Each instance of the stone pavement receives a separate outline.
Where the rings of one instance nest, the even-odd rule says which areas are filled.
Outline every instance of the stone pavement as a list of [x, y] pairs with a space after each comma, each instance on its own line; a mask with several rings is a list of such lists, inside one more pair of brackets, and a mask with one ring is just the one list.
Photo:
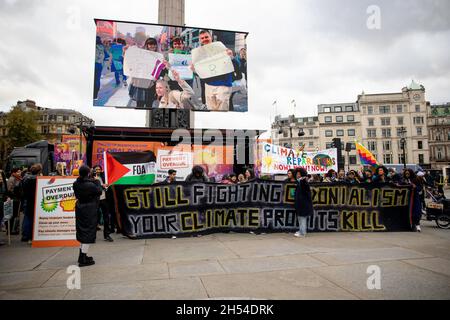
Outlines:
[[[0, 299], [156, 299], [160, 300], [199, 299], [361, 299], [450, 299], [450, 231], [437, 228], [433, 222], [422, 221], [422, 233], [311, 233], [305, 238], [296, 238], [286, 233], [259, 235], [231, 233], [210, 235], [196, 238], [130, 240], [118, 234], [113, 235], [114, 243], [104, 242], [100, 231], [97, 244], [91, 246], [90, 253], [95, 259], [96, 265], [81, 269], [81, 290], [68, 290], [66, 283], [69, 276], [66, 272], [68, 266], [75, 264], [78, 254], [78, 248], [32, 248], [15, 236], [11, 246], [0, 246]], [[381, 271], [381, 290], [368, 290], [367, 285], [367, 268], [372, 265], [379, 266]], [[1, 232], [0, 240], [6, 240], [5, 232]]]

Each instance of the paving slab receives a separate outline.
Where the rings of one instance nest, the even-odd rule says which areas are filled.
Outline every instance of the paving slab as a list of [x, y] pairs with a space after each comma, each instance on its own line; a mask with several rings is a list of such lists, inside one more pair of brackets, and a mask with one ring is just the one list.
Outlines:
[[130, 300], [134, 299], [139, 300], [144, 300], [144, 291], [141, 282], [111, 282], [113, 283], [101, 284], [95, 284], [81, 285], [81, 289], [70, 290], [68, 294], [63, 298], [66, 300]]
[[305, 268], [326, 266], [326, 264], [307, 255], [288, 255], [286, 256], [256, 258], [231, 259], [223, 260], [218, 261], [228, 273], [248, 273], [269, 271], [284, 270]]
[[[161, 263], [159, 264], [155, 264], [137, 265], [130, 268], [130, 266], [104, 266], [97, 264], [87, 267], [80, 268], [82, 285], [101, 284], [124, 282], [129, 282], [144, 281], [152, 279], [169, 279], [169, 273], [167, 263]], [[59, 271], [50, 278], [42, 287], [59, 286], [65, 286], [68, 278], [71, 274], [67, 274], [65, 269]]]
[[225, 242], [223, 243], [239, 257], [258, 257], [279, 256], [315, 252], [301, 243], [301, 239], [296, 239], [299, 241], [292, 241], [282, 238], [272, 238], [270, 239], [253, 240], [231, 241]]
[[203, 275], [220, 274], [224, 274], [226, 272], [221, 265], [217, 261], [213, 260], [200, 260], [198, 261], [191, 261], [175, 262], [169, 263], [169, 272], [171, 278], [190, 277], [198, 276]]
[[169, 239], [164, 242], [149, 243], [145, 247], [143, 262], [144, 264], [148, 263], [169, 262], [203, 260], [214, 260], [226, 258], [237, 258], [237, 255], [234, 253], [222, 243], [215, 241], [204, 241], [201, 237], [197, 240], [191, 240], [187, 242], [174, 242]]
[[256, 273], [246, 274], [230, 274], [215, 276], [202, 276], [201, 278], [209, 297], [214, 298], [226, 298], [231, 297], [241, 299], [283, 299], [287, 300], [308, 299], [357, 299], [357, 297], [320, 276], [307, 269]]
[[151, 300], [186, 300], [207, 299], [208, 296], [204, 287], [200, 279], [198, 278], [177, 278], [179, 279], [159, 280], [155, 280], [142, 282], [142, 286], [144, 291], [144, 298]]
[[[134, 245], [132, 242], [127, 245], [116, 246], [110, 243], [110, 245], [106, 248], [95, 244], [91, 245], [89, 251], [88, 255], [93, 257], [97, 265], [109, 266], [113, 267], [118, 266], [133, 266], [141, 264], [143, 257], [144, 249], [144, 245]], [[47, 269], [57, 269], [66, 268], [71, 265], [76, 265], [79, 253], [79, 248], [65, 248], [41, 265], [39, 267], [40, 270]]]
[[51, 288], [36, 288], [28, 289], [14, 290], [0, 291], [0, 300], [62, 300], [69, 290], [65, 287], [53, 287]]
[[419, 267], [425, 269], [450, 277], [450, 260], [446, 259], [438, 258], [428, 258], [426, 259], [425, 259], [403, 260], [403, 262]]
[[415, 251], [398, 247], [392, 247], [394, 248], [389, 248], [357, 250], [350, 250], [341, 252], [321, 253], [313, 253], [311, 256], [329, 265], [337, 265], [380, 261], [393, 260], [410, 259], [431, 257], [432, 256]]
[[16, 289], [20, 289], [33, 288], [39, 287], [51, 278], [57, 271], [53, 270], [44, 270], [42, 271], [32, 271], [18, 272], [4, 273], [0, 273], [0, 290]]
[[13, 247], [2, 249], [0, 251], [0, 272], [8, 272], [27, 271], [32, 270], [43, 263], [63, 249], [58, 247], [46, 248], [33, 248], [29, 247], [18, 247], [20, 248]]
[[[430, 271], [424, 270], [400, 261], [387, 261], [389, 262], [367, 263], [350, 265], [315, 268], [313, 271], [354, 294], [363, 299], [450, 299], [450, 278]], [[367, 287], [367, 282], [372, 273], [367, 273], [367, 268], [372, 265], [380, 266], [381, 284], [381, 290], [369, 290]]]

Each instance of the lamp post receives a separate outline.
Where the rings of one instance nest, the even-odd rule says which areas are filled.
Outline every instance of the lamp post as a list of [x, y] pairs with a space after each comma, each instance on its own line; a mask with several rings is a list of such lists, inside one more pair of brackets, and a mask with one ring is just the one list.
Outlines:
[[[92, 120], [90, 121], [86, 121], [83, 116], [82, 116], [79, 121], [76, 121], [71, 124], [76, 127], [79, 128], [79, 160], [82, 160], [82, 130], [84, 125], [87, 124], [92, 125]], [[73, 134], [77, 131], [73, 128], [68, 129], [69, 133]]]
[[400, 130], [400, 135], [401, 139], [400, 139], [402, 151], [403, 153], [403, 159], [404, 170], [406, 170], [406, 158], [405, 145], [406, 141], [405, 136], [406, 131], [405, 127], [401, 127]]

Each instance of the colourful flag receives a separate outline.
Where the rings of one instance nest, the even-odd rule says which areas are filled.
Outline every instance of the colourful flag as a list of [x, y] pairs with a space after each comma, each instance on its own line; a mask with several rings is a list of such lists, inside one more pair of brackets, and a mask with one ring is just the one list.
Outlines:
[[361, 164], [363, 165], [367, 165], [374, 166], [378, 165], [378, 163], [376, 159], [371, 152], [367, 149], [361, 144], [360, 143], [355, 141], [355, 143], [358, 155], [359, 155]]
[[154, 184], [156, 177], [156, 158], [153, 152], [149, 151], [150, 152], [128, 152], [104, 153], [104, 161], [105, 183], [110, 185], [115, 184], [127, 185], [144, 184]]

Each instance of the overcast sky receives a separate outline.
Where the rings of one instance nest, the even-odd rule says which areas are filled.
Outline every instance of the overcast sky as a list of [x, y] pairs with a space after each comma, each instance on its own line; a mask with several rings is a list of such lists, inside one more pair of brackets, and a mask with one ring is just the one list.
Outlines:
[[[276, 99], [278, 114], [285, 116], [294, 112], [291, 101], [296, 100], [296, 116], [316, 115], [318, 104], [329, 103], [354, 102], [363, 90], [367, 93], [398, 92], [413, 79], [426, 87], [426, 99], [432, 103], [450, 102], [450, 0], [310, 0], [250, 1], [186, 0], [185, 25], [248, 32], [249, 113], [196, 113], [196, 126], [206, 128], [269, 129], [276, 108], [272, 104]], [[141, 127], [145, 125], [145, 111], [92, 107], [95, 42], [95, 18], [157, 23], [158, 0], [136, 0], [130, 1], [92, 0], [0, 0], [0, 28], [2, 36], [0, 43], [0, 111], [8, 111], [18, 100], [33, 99], [42, 107], [75, 109], [94, 119], [97, 125]], [[380, 9], [380, 21], [376, 20], [377, 12], [367, 10], [373, 4]]]

